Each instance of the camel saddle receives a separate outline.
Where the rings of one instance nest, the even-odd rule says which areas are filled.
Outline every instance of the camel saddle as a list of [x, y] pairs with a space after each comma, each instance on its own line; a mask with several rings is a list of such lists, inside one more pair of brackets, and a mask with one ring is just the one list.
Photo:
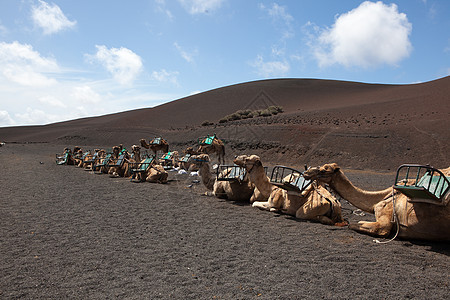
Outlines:
[[162, 138], [160, 137], [156, 137], [158, 138], [154, 138], [151, 143], [153, 145], [160, 145], [161, 143]]
[[221, 165], [217, 167], [216, 172], [216, 177], [218, 181], [243, 181], [247, 173], [245, 168], [235, 165]]
[[307, 180], [303, 177], [303, 173], [295, 169], [284, 166], [278, 165], [273, 168], [270, 178], [270, 182], [274, 185], [292, 192], [302, 193], [311, 183], [311, 181]]
[[450, 177], [446, 176], [439, 170], [427, 165], [415, 165], [405, 164], [398, 168], [394, 186], [394, 189], [402, 193], [408, 197], [408, 201], [413, 203], [415, 202], [428, 203], [441, 206], [446, 206], [450, 200]]
[[207, 136], [203, 138], [200, 138], [199, 140], [199, 144], [202, 145], [211, 145], [216, 137], [216, 134], [215, 134], [211, 136]]

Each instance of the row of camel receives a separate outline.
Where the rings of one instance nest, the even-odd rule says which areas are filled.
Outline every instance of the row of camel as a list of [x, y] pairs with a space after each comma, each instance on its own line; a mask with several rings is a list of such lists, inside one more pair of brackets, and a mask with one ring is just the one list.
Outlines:
[[[283, 213], [294, 216], [299, 219], [313, 221], [328, 225], [341, 226], [347, 226], [351, 229], [361, 233], [379, 237], [387, 237], [396, 230], [396, 236], [406, 239], [415, 239], [439, 241], [450, 241], [450, 194], [446, 195], [446, 205], [440, 206], [428, 203], [420, 203], [411, 202], [409, 198], [403, 194], [397, 192], [391, 187], [378, 191], [366, 191], [355, 186], [346, 176], [340, 167], [334, 163], [308, 169], [302, 173], [303, 178], [312, 182], [306, 189], [299, 191], [287, 190], [271, 182], [258, 155], [238, 155], [232, 162], [245, 170], [245, 176], [236, 180], [219, 180], [220, 176], [216, 174], [211, 166], [210, 154], [217, 153], [220, 163], [224, 164], [224, 150], [217, 146], [209, 147], [208, 151], [201, 145], [197, 151], [190, 148], [183, 151], [191, 156], [185, 162], [174, 158], [171, 165], [188, 170], [197, 170], [203, 184], [215, 197], [236, 201], [247, 201], [257, 208], [270, 211]], [[361, 221], [355, 224], [350, 224], [342, 218], [341, 205], [335, 195], [339, 196], [361, 210], [375, 215], [376, 222]], [[126, 169], [140, 161], [140, 146], [132, 145], [132, 151], [133, 155], [128, 158], [128, 166], [122, 170], [114, 169], [108, 171], [111, 176], [131, 176]], [[155, 163], [150, 170], [155, 170], [145, 175], [145, 181], [162, 183], [167, 182], [167, 173], [162, 165]], [[142, 139], [140, 143], [142, 147], [152, 150], [156, 155], [159, 151], [168, 152], [168, 144], [161, 147], [152, 147], [153, 143], [147, 143]], [[439, 170], [446, 176], [450, 176], [450, 168]], [[221, 171], [222, 176], [230, 172], [231, 166]], [[224, 145], [221, 141], [217, 139], [216, 145]]]

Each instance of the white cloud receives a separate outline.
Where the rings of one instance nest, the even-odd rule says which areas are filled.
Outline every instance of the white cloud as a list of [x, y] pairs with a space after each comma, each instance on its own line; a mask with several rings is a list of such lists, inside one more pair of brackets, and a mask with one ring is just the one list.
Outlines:
[[89, 86], [85, 85], [86, 86], [81, 86], [73, 87], [72, 92], [70, 95], [74, 100], [74, 103], [79, 104], [93, 104], [100, 103], [101, 101], [101, 96], [97, 93]]
[[58, 100], [59, 99], [52, 95], [47, 95], [38, 98], [38, 101], [43, 104], [49, 105], [53, 107], [66, 108], [66, 106], [62, 101]]
[[15, 118], [19, 124], [45, 124], [53, 122], [57, 120], [58, 120], [59, 116], [49, 114], [40, 109], [34, 109], [30, 107], [27, 107], [26, 111], [22, 113], [17, 113], [15, 114]]
[[76, 25], [76, 21], [69, 21], [60, 8], [60, 7], [55, 4], [50, 5], [44, 1], [39, 0], [39, 6], [32, 6], [32, 18], [35, 24], [43, 29], [44, 34], [49, 35], [63, 30], [72, 28]]
[[155, 1], [157, 9], [157, 10], [162, 13], [166, 15], [170, 21], [173, 21], [174, 19], [174, 17], [171, 11], [166, 8], [166, 5], [165, 0], [157, 0]]
[[408, 20], [406, 14], [398, 12], [397, 5], [393, 4], [387, 5], [379, 1], [375, 3], [374, 2], [366, 1], [356, 8], [338, 17], [332, 27], [323, 31], [314, 43], [313, 48], [314, 54], [320, 66], [327, 66], [335, 64], [339, 64], [349, 67], [353, 66], [364, 67], [375, 67], [384, 64], [395, 65], [401, 60], [409, 56], [412, 48], [409, 38], [412, 29], [412, 25]]
[[283, 76], [287, 74], [290, 70], [290, 66], [288, 62], [286, 61], [271, 61], [265, 62], [262, 56], [259, 55], [255, 61], [249, 64], [255, 68], [258, 75], [265, 77]]
[[176, 42], [175, 41], [174, 45], [179, 52], [183, 59], [185, 59], [188, 63], [192, 63], [194, 62], [194, 58], [193, 58], [196, 53], [196, 51], [192, 53], [190, 53], [186, 51]]
[[202, 14], [212, 12], [216, 10], [221, 6], [224, 1], [222, 0], [179, 0], [180, 4], [191, 14]]
[[41, 57], [39, 53], [33, 50], [32, 46], [25, 44], [21, 44], [16, 41], [12, 43], [0, 42], [0, 73], [9, 81], [25, 86], [32, 86], [36, 87], [45, 86], [49, 86], [55, 84], [56, 80], [43, 74], [46, 72], [58, 72], [59, 69], [58, 65], [54, 59]]
[[178, 80], [177, 78], [179, 74], [179, 72], [175, 71], [170, 72], [165, 70], [165, 69], [160, 70], [162, 71], [153, 71], [151, 77], [152, 79], [157, 81], [160, 82], [164, 82], [162, 83], [168, 82], [174, 84], [174, 85], [178, 85]]
[[15, 123], [13, 119], [12, 119], [7, 111], [1, 110], [0, 111], [0, 126], [16, 125], [15, 124]]
[[262, 10], [271, 18], [273, 22], [277, 23], [282, 22], [282, 35], [281, 39], [283, 40], [291, 38], [294, 36], [294, 30], [292, 24], [295, 18], [290, 14], [289, 14], [286, 6], [282, 6], [277, 4], [278, 3], [273, 3], [271, 7], [267, 7], [263, 4], [260, 4], [259, 7]]
[[143, 65], [141, 57], [136, 54], [132, 51], [126, 48], [121, 47], [120, 49], [116, 48], [107, 49], [107, 47], [102, 45], [103, 46], [96, 45], [97, 51], [96, 55], [86, 55], [89, 59], [96, 60], [102, 64], [112, 75], [115, 80], [121, 84], [125, 85], [132, 83], [140, 73], [142, 71]]
[[264, 4], [260, 4], [260, 9], [267, 12], [269, 16], [273, 18], [275, 21], [280, 20], [281, 20], [287, 24], [291, 23], [294, 19], [287, 11], [287, 9], [285, 6], [281, 6], [276, 3], [272, 3], [272, 7], [267, 8]]

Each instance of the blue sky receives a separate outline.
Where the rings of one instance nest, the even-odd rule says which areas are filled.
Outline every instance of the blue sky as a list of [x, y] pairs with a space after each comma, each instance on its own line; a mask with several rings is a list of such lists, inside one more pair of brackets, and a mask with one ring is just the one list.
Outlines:
[[309, 78], [332, 79], [374, 83], [417, 83], [450, 75], [450, 0], [357, 1], [349, 0], [288, 1], [216, 0], [145, 0], [138, 1], [84, 0], [63, 1], [25, 0], [18, 1], [0, 0], [0, 126], [35, 125], [153, 106], [193, 94], [237, 83], [272, 78]]

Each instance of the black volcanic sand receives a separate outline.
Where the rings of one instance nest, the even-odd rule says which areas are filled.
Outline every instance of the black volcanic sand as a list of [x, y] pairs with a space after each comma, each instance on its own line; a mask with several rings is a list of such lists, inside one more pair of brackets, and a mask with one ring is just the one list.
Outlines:
[[[1, 183], [0, 236], [0, 299], [75, 298], [188, 299], [315, 299], [322, 298], [345, 299], [413, 298], [420, 299], [449, 299], [450, 245], [442, 243], [414, 242], [395, 240], [387, 244], [375, 244], [372, 238], [346, 229], [295, 220], [288, 216], [258, 210], [245, 203], [235, 203], [201, 195], [205, 190], [202, 185], [191, 182], [199, 178], [171, 173], [169, 184], [132, 183], [125, 179], [113, 179], [105, 175], [96, 175], [73, 166], [56, 166], [53, 156], [64, 148], [60, 145], [40, 144], [8, 144], [0, 149]], [[392, 174], [348, 171], [347, 175], [358, 185], [365, 188], [383, 188], [393, 180]], [[358, 216], [352, 213], [353, 207], [344, 202], [343, 212], [348, 221], [372, 220], [373, 216]]]

